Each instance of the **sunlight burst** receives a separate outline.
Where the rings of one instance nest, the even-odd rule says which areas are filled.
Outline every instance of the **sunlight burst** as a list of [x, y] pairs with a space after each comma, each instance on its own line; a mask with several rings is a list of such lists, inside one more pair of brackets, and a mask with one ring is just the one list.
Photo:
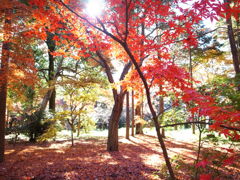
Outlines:
[[102, 12], [105, 6], [105, 1], [103, 0], [89, 0], [86, 7], [86, 12], [89, 16], [96, 17], [100, 15], [101, 15]]

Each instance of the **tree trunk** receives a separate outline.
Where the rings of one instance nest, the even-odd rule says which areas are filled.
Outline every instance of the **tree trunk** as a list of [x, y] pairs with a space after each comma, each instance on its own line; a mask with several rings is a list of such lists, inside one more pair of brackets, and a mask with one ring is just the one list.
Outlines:
[[38, 111], [41, 112], [39, 111], [43, 112], [47, 107], [47, 105], [51, 96], [53, 92], [53, 89], [50, 89], [50, 91], [49, 89], [43, 98], [42, 101], [40, 105], [40, 107]]
[[[48, 91], [43, 98], [43, 99], [40, 106], [39, 111], [42, 111], [43, 112], [46, 108], [51, 96], [52, 96], [53, 90], [55, 89], [52, 89], [48, 90]], [[58, 75], [59, 77], [59, 73], [62, 67], [62, 64], [64, 59], [62, 58], [59, 63], [57, 67], [56, 72], [54, 74], [54, 78], [53, 80], [55, 84], [55, 80], [56, 82]]]
[[53, 82], [55, 78], [54, 77], [55, 72], [54, 69], [54, 58], [52, 54], [53, 51], [54, 53], [55, 47], [55, 43], [53, 39], [54, 34], [49, 32], [47, 32], [47, 39], [46, 43], [48, 47], [49, 51], [48, 50], [49, 60], [49, 67], [48, 71], [49, 81], [49, 87], [52, 88], [53, 88], [53, 90], [49, 100], [49, 110], [52, 110], [50, 111], [55, 112], [55, 108], [56, 104], [55, 106], [56, 92], [54, 83], [56, 82]]
[[118, 151], [118, 131], [119, 121], [122, 111], [123, 108], [124, 94], [117, 94], [115, 98], [115, 103], [113, 108], [112, 113], [109, 120], [108, 137], [107, 146], [107, 150], [110, 151]]
[[178, 126], [174, 126], [174, 130], [178, 130]]
[[5, 138], [5, 131], [6, 113], [6, 109], [7, 91], [7, 73], [8, 69], [9, 49], [8, 43], [3, 43], [2, 50], [1, 69], [0, 76], [1, 74], [0, 89], [0, 162], [3, 162], [4, 160]]
[[71, 141], [73, 147], [74, 145], [74, 141], [73, 134], [74, 128], [72, 124], [71, 126]]
[[144, 134], [143, 131], [143, 124], [139, 123], [137, 123], [136, 126], [136, 134]]
[[143, 96], [145, 95], [142, 95], [141, 102], [141, 118], [144, 119], [144, 107]]
[[129, 135], [130, 125], [130, 121], [129, 106], [129, 92], [127, 92], [126, 95], [126, 139], [129, 139]]
[[[115, 88], [112, 89], [113, 97], [115, 102], [114, 106], [112, 110], [112, 113], [109, 120], [108, 134], [107, 149], [109, 151], [118, 151], [118, 125], [121, 113], [123, 108], [123, 104], [124, 98], [125, 92], [124, 94], [122, 87], [119, 94]], [[102, 55], [100, 51], [95, 52], [100, 59], [100, 61], [96, 61], [103, 67], [104, 67], [106, 74], [110, 83], [115, 83], [114, 79], [112, 75], [111, 68], [109, 65], [107, 60], [104, 55]], [[132, 65], [132, 64], [130, 60], [124, 67], [119, 80], [123, 80], [128, 72]]]
[[55, 112], [56, 106], [56, 91], [55, 86], [52, 93], [52, 94], [49, 100], [49, 110], [52, 110], [50, 111]]
[[148, 105], [152, 115], [153, 121], [155, 125], [155, 127], [157, 134], [158, 139], [163, 152], [163, 154], [169, 174], [172, 180], [175, 180], [175, 176], [170, 162], [165, 144], [165, 143], [162, 136], [160, 132], [160, 126], [159, 124], [157, 115], [153, 107], [151, 99], [149, 87], [147, 81], [142, 72], [138, 64], [130, 50], [127, 45], [128, 44], [123, 43], [122, 46], [125, 50], [135, 67], [143, 83], [145, 89]]
[[[228, 36], [230, 44], [231, 51], [232, 55], [234, 68], [236, 75], [237, 76], [239, 76], [240, 72], [239, 61], [238, 55], [238, 51], [236, 46], [236, 42], [235, 40], [232, 24], [232, 22], [231, 13], [230, 16], [227, 12], [226, 19], [227, 27], [228, 31], [226, 32], [228, 32]], [[224, 0], [224, 3], [226, 3], [227, 9], [228, 10], [230, 9], [229, 0]], [[238, 89], [240, 90], [240, 85], [238, 85]], [[229, 17], [227, 16], [229, 15]]]
[[[193, 81], [192, 83], [193, 78], [193, 74], [192, 59], [192, 55], [191, 46], [189, 49], [189, 70], [190, 76], [191, 88], [193, 88]], [[195, 134], [196, 132], [195, 133], [196, 126], [195, 128], [195, 123], [193, 123], [192, 126], [192, 133]], [[192, 121], [194, 121], [194, 115], [192, 115]], [[177, 130], [176, 128], [175, 130]]]
[[166, 129], [162, 128], [162, 137], [165, 138], [166, 137], [165, 134], [165, 130]]
[[132, 121], [132, 136], [134, 136], [134, 129], [135, 125], [134, 112], [135, 114], [134, 109], [134, 92], [132, 89], [132, 119], [131, 117]]
[[[164, 100], [163, 96], [160, 96], [159, 99], [159, 108], [160, 116], [162, 116], [163, 118], [164, 108]], [[162, 137], [165, 138], [165, 132], [163, 127], [162, 130]], [[160, 84], [159, 88], [160, 92], [162, 91], [162, 87]]]
[[[196, 134], [196, 126], [195, 125], [193, 122], [194, 126], [193, 124], [192, 127], [192, 133], [195, 134]], [[192, 115], [192, 120], [194, 123], [195, 119], [194, 121], [194, 115]]]
[[[136, 134], [143, 134], [143, 124], [141, 122], [137, 122], [136, 125]], [[135, 115], [141, 118], [141, 102], [137, 102], [139, 103], [136, 105], [135, 111]]]
[[238, 54], [238, 60], [240, 64], [240, 14], [238, 14], [237, 25], [237, 32], [238, 30], [237, 35], [237, 43], [236, 43]]
[[[8, 66], [10, 54], [10, 44], [8, 41], [8, 39], [4, 39], [4, 41], [2, 45], [1, 67], [0, 68], [0, 162], [2, 162], [4, 161], [5, 141], [5, 131], [6, 113], [6, 109], [7, 93], [8, 73]], [[11, 20], [6, 18], [9, 18], [11, 9], [7, 9], [5, 13], [4, 32], [5, 37], [11, 33], [9, 33], [11, 26]]]
[[80, 133], [80, 132], [81, 120], [80, 122], [81, 118], [80, 113], [78, 117], [77, 130], [77, 137], [79, 137]]

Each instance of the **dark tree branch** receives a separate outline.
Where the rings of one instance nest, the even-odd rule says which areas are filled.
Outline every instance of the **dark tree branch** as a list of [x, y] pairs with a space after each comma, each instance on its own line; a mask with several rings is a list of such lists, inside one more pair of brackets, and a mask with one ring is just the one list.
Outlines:
[[130, 60], [124, 67], [123, 71], [122, 72], [119, 80], [121, 80], [119, 81], [123, 80], [128, 72], [132, 65], [132, 63]]
[[91, 58], [101, 66], [104, 68], [105, 68], [103, 62], [99, 60], [92, 56]]
[[118, 35], [121, 39], [122, 41], [123, 39], [122, 34], [120, 33], [118, 28], [116, 24], [113, 23], [115, 22], [108, 22], [108, 23], [113, 25], [115, 28]]
[[107, 61], [99, 51], [96, 52], [97, 55], [100, 59], [105, 69], [108, 79], [110, 83], [115, 83], [112, 75], [111, 69], [107, 62]]
[[[114, 83], [115, 82], [112, 75], [111, 70], [111, 69], [108, 64], [106, 60], [103, 56], [98, 50], [96, 53], [97, 55], [100, 59], [105, 69], [105, 71], [107, 75], [108, 79], [110, 83]], [[117, 91], [117, 90], [113, 88], [112, 89], [115, 102], [117, 99], [117, 94], [118, 96]]]
[[71, 12], [81, 19], [85, 21], [85, 22], [91, 26], [107, 35], [113, 39], [117, 42], [121, 44], [122, 42], [121, 40], [106, 30], [101, 20], [97, 18], [98, 23], [104, 28], [102, 29], [99, 27], [95, 25], [86, 18], [80, 15], [67, 5], [61, 0], [59, 0], [60, 4], [61, 4]]

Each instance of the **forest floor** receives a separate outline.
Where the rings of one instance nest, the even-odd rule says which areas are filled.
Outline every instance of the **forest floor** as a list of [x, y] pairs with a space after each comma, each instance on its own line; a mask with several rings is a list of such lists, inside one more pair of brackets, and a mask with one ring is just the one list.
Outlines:
[[[105, 179], [135, 179], [139, 180], [144, 179], [167, 179], [167, 171], [160, 146], [155, 136], [148, 132], [148, 135], [137, 135], [127, 140], [123, 137], [120, 137], [119, 152], [106, 152], [106, 136], [83, 136], [75, 140], [75, 145], [71, 147], [71, 140], [59, 140], [55, 142], [51, 142], [39, 144], [34, 144], [27, 142], [19, 142], [12, 144], [7, 143], [6, 148], [5, 162], [0, 165], [0, 180], [20, 180], [25, 179], [44, 180], [53, 179], [57, 180], [66, 179], [72, 180], [83, 179], [92, 179], [96, 180]], [[197, 144], [195, 136], [178, 132], [178, 135], [169, 134], [170, 136], [165, 139], [169, 155], [171, 157], [175, 172], [178, 179], [194, 179], [195, 170], [194, 165], [197, 155]], [[233, 163], [222, 165], [217, 165], [217, 162], [228, 155], [226, 150], [205, 143], [203, 146], [201, 159], [206, 156], [209, 159], [200, 163], [199, 174], [212, 174], [212, 176], [219, 179], [234, 180], [240, 179], [240, 154], [235, 154]], [[239, 147], [234, 147], [237, 152]], [[184, 134], [190, 138], [184, 137]]]

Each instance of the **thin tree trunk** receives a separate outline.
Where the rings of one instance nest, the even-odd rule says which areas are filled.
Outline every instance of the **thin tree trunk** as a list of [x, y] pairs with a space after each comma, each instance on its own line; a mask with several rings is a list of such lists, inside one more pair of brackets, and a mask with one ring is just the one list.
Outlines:
[[[202, 130], [199, 126], [199, 134], [198, 145], [197, 158], [195, 163], [195, 167], [198, 162], [199, 162], [201, 149], [202, 136], [203, 128]], [[197, 179], [198, 173], [199, 168], [197, 167], [195, 174], [195, 179]]]
[[52, 93], [52, 94], [49, 100], [49, 110], [52, 110], [50, 111], [55, 112], [56, 106], [56, 90], [54, 86]]
[[238, 14], [238, 17], [236, 21], [237, 27], [236, 26], [237, 32], [237, 40], [236, 45], [238, 52], [238, 59], [240, 62], [240, 14]]
[[124, 94], [119, 94], [121, 95], [116, 95], [115, 99], [115, 103], [113, 108], [112, 113], [109, 120], [108, 137], [107, 146], [107, 150], [110, 151], [118, 151], [118, 132], [119, 120], [122, 112], [123, 106]]
[[[2, 162], [4, 161], [5, 141], [5, 131], [6, 113], [6, 109], [7, 93], [8, 73], [8, 68], [10, 53], [10, 44], [8, 41], [8, 39], [4, 39], [4, 41], [2, 45], [2, 55], [1, 59], [0, 76], [0, 162]], [[11, 9], [7, 9], [6, 11], [5, 9], [5, 14], [4, 31], [4, 35], [5, 37], [11, 33], [9, 33], [11, 26], [11, 20], [7, 18], [10, 18], [10, 13]]]
[[129, 106], [129, 92], [127, 92], [126, 95], [126, 139], [129, 139], [129, 135], [130, 125], [130, 116], [129, 109], [130, 111]]
[[158, 139], [163, 152], [163, 153], [167, 168], [168, 168], [169, 174], [172, 180], [175, 180], [175, 176], [170, 162], [165, 144], [165, 143], [162, 136], [160, 132], [160, 126], [159, 124], [157, 115], [153, 107], [151, 99], [149, 87], [147, 83], [146, 79], [143, 74], [139, 66], [130, 50], [127, 45], [128, 44], [123, 43], [122, 46], [123, 47], [130, 58], [136, 69], [144, 85], [144, 86], [146, 93], [148, 105], [152, 115], [155, 126], [155, 127], [157, 134]]
[[178, 130], [178, 126], [174, 126], [174, 130]]
[[[163, 96], [160, 96], [159, 102], [159, 106], [160, 116], [162, 116], [163, 118], [164, 108], [164, 100]], [[165, 132], [163, 127], [162, 130], [162, 137], [165, 138]], [[161, 91], [162, 91], [162, 87], [161, 84], [159, 88], [160, 90]]]
[[141, 118], [144, 119], [144, 107], [143, 96], [145, 95], [142, 95], [141, 102]]
[[[136, 122], [136, 134], [143, 134], [143, 124], [140, 122]], [[138, 102], [135, 109], [135, 115], [141, 118], [141, 102]]]
[[73, 134], [74, 128], [72, 124], [71, 126], [71, 141], [73, 147], [74, 145], [74, 141]]
[[[193, 77], [193, 72], [192, 61], [192, 57], [191, 46], [189, 49], [189, 68], [190, 78], [191, 88], [193, 88], [193, 81], [192, 83]], [[192, 125], [192, 133], [195, 134], [196, 133], [196, 129], [195, 124], [194, 122]], [[194, 116], [192, 113], [191, 117], [192, 115], [192, 121], [194, 121]]]
[[81, 118], [80, 120], [81, 117], [79, 113], [78, 117], [77, 130], [77, 136], [78, 138], [80, 134], [80, 130], [81, 120], [80, 122]]
[[[231, 52], [232, 54], [234, 69], [237, 77], [240, 73], [240, 69], [239, 64], [238, 53], [236, 45], [236, 43], [235, 39], [232, 25], [232, 21], [231, 14], [229, 14], [227, 12], [226, 19], [227, 26], [228, 32], [228, 36], [230, 44]], [[224, 0], [224, 3], [226, 3], [227, 9], [228, 10], [230, 9], [229, 0]], [[238, 85], [238, 89], [240, 90], [240, 85]], [[227, 16], [229, 15], [229, 17]]]
[[131, 117], [132, 121], [132, 136], [134, 136], [134, 130], [135, 124], [134, 113], [135, 115], [134, 108], [134, 92], [132, 89], [132, 119]]

